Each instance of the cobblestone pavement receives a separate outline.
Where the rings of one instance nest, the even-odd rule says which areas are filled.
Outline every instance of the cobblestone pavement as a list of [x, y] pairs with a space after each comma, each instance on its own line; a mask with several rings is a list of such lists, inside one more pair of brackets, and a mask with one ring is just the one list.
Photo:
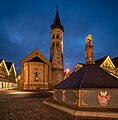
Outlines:
[[[10, 90], [3, 90], [5, 91], [0, 91], [0, 120], [99, 120], [99, 119], [93, 118], [84, 118], [76, 117], [72, 115], [56, 109], [51, 107], [44, 104], [43, 105], [43, 100], [44, 100], [52, 96], [52, 93], [47, 91], [30, 92], [26, 91]], [[104, 120], [106, 119], [100, 119], [100, 120]], [[107, 118], [106, 120], [109, 120]]]

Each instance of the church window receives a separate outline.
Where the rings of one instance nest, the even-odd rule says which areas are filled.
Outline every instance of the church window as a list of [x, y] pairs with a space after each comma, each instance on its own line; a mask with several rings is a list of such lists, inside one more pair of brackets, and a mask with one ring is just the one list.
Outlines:
[[38, 74], [39, 73], [35, 72], [35, 78], [36, 76], [35, 81], [38, 81]]
[[36, 73], [36, 78], [37, 76], [37, 71]]
[[38, 68], [35, 68], [35, 70], [38, 70]]
[[59, 35], [57, 33], [56, 38], [59, 39]]

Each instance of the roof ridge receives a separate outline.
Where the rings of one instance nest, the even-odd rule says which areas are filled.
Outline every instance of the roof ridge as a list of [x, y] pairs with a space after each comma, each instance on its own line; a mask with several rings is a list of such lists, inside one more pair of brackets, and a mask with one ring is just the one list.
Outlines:
[[112, 60], [118, 58], [118, 56], [111, 58]]
[[85, 78], [88, 71], [89, 67], [87, 67], [89, 65], [86, 66], [87, 68], [85, 74], [84, 75], [81, 82], [80, 87], [80, 89], [84, 81], [84, 77]]
[[96, 60], [95, 61], [95, 62], [100, 60], [109, 56], [110, 55], [106, 55], [106, 56], [100, 58]]
[[32, 55], [33, 55], [33, 54], [38, 52], [39, 54], [34, 56], [33, 58], [37, 56], [37, 57], [41, 56], [39, 57], [43, 56], [44, 59], [42, 61], [44, 60], [47, 64], [50, 64], [50, 62], [48, 58], [38, 49], [33, 50], [30, 54], [29, 54], [20, 61], [21, 63], [26, 60], [26, 58]]

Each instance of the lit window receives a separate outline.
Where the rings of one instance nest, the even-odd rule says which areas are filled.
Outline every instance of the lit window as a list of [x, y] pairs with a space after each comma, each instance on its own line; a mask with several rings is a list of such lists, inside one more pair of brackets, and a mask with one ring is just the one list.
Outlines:
[[36, 71], [35, 76], [36, 76], [35, 81], [38, 81], [38, 73]]

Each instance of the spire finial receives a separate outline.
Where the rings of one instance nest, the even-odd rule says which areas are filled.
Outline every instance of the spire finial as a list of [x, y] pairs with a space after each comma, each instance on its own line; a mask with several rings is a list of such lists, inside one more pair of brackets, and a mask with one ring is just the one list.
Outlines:
[[36, 45], [36, 49], [38, 49], [38, 45]]
[[57, 2], [56, 9], [57, 11], [58, 9], [58, 4]]

